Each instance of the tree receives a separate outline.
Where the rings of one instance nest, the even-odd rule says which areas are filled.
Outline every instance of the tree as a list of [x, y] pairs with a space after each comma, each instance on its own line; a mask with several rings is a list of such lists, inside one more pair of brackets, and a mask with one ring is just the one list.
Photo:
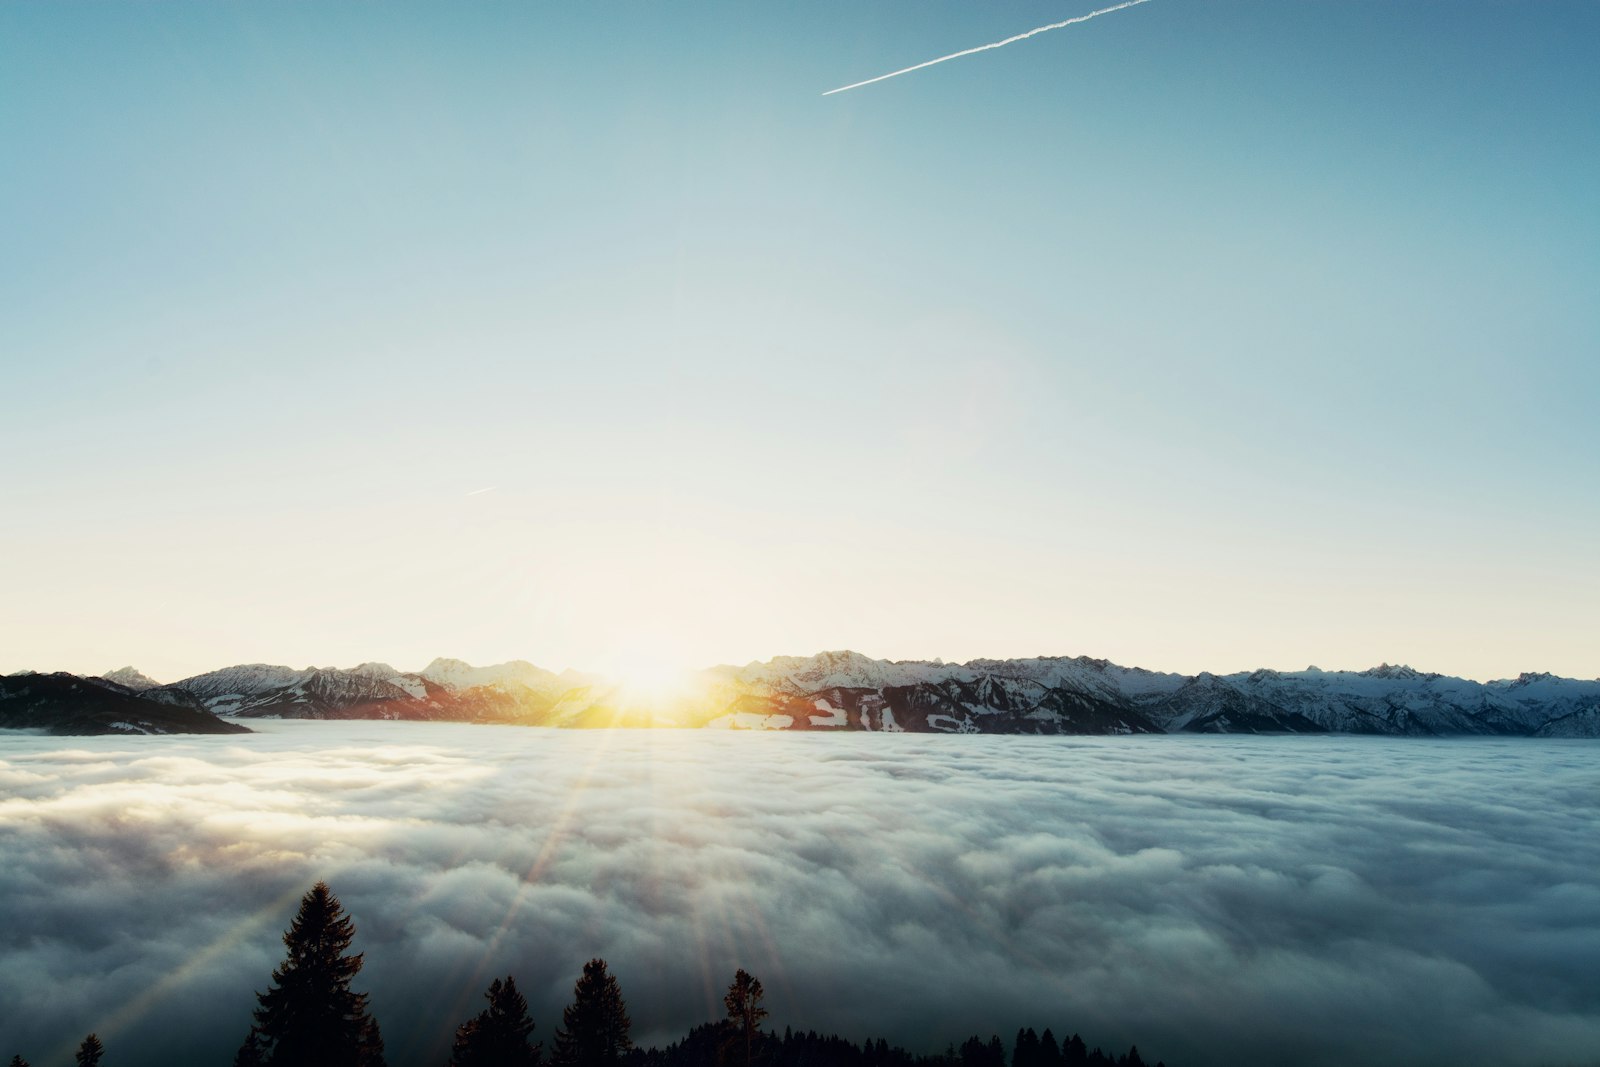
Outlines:
[[562, 1067], [608, 1067], [618, 1062], [622, 1054], [632, 1048], [629, 1032], [630, 1024], [616, 979], [608, 974], [604, 960], [597, 958], [586, 963], [574, 990], [574, 1002], [563, 1010], [562, 1026], [556, 1031], [553, 1061]]
[[256, 996], [261, 1006], [254, 1011], [255, 1024], [238, 1060], [282, 1067], [383, 1067], [383, 1044], [376, 1021], [367, 1012], [367, 994], [353, 992], [349, 985], [364, 963], [362, 953], [348, 954], [355, 926], [325, 882], [319, 882], [301, 899], [299, 911], [282, 938], [288, 951], [284, 963], [272, 972], [272, 987]]
[[528, 1014], [526, 998], [517, 990], [513, 977], [508, 975], [504, 981], [495, 978], [485, 995], [490, 1006], [457, 1029], [449, 1067], [537, 1067], [542, 1061], [542, 1046], [528, 1042], [535, 1025]]
[[1062, 1054], [1055, 1037], [1050, 1029], [1046, 1028], [1041, 1037], [1039, 1051], [1039, 1061], [1042, 1067], [1059, 1067], [1062, 1059]]
[[760, 1035], [760, 1024], [768, 1015], [767, 1010], [760, 1005], [765, 992], [760, 981], [742, 969], [738, 969], [724, 999], [730, 1036], [724, 1046], [725, 1060], [729, 1051], [742, 1049], [742, 1057], [736, 1061], [743, 1067], [752, 1067], [755, 1042]]
[[1035, 1031], [1030, 1027], [1025, 1030], [1019, 1029], [1016, 1036], [1012, 1057], [1012, 1067], [1040, 1067], [1039, 1063], [1040, 1041]]
[[104, 1048], [102, 1043], [95, 1033], [90, 1033], [83, 1040], [76, 1052], [75, 1059], [77, 1067], [98, 1067], [104, 1052]]
[[1006, 1067], [1007, 1061], [1004, 1046], [997, 1034], [993, 1035], [986, 1044], [979, 1036], [974, 1035], [962, 1044], [959, 1051], [959, 1056], [962, 1067]]
[[15, 1054], [7, 1067], [30, 1067], [27, 1061], [22, 1058], [19, 1054]]
[[233, 1063], [233, 1067], [262, 1067], [263, 1061], [263, 1052], [259, 1034], [256, 1028], [252, 1027], [237, 1053]]

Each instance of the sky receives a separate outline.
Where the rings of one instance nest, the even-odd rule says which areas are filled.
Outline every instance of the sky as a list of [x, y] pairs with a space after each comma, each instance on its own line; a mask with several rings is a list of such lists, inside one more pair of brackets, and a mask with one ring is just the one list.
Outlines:
[[480, 1010], [491, 978], [514, 975], [547, 1050], [584, 960], [603, 956], [622, 988], [638, 1043], [662, 1045], [723, 1012], [720, 997], [738, 967], [762, 979], [771, 1026], [885, 1039], [920, 1052], [1025, 1027], [1191, 1067], [1255, 1065], [1525, 1067], [1590, 1064], [1600, 1038], [1600, 841], [1592, 746], [1530, 739], [937, 737], [658, 731], [549, 731], [463, 724], [263, 722], [250, 738], [10, 737], [0, 755], [0, 883], [9, 921], [0, 925], [0, 1046], [40, 1065], [65, 1064], [84, 1032], [96, 1032], [121, 1067], [228, 1062], [284, 949], [280, 936], [312, 882], [325, 878], [352, 917], [365, 965], [353, 988], [368, 993], [394, 1067], [440, 1065], [455, 1026]]
[[1086, 654], [1153, 669], [1362, 668], [1386, 661], [1487, 680], [1529, 670], [1600, 676], [1600, 186], [1600, 9], [1588, 2], [1154, 2], [840, 95], [824, 91], [1092, 10], [1091, 3], [820, 2], [804, 4], [7, 4], [0, 7], [0, 671], [138, 667], [164, 681], [235, 662], [420, 667], [436, 656], [606, 670], [645, 655], [703, 666], [843, 647], [890, 659]]

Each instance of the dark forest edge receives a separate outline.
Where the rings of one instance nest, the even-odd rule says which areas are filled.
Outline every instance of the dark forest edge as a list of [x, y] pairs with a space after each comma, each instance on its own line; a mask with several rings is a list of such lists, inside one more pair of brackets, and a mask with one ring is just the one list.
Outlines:
[[[761, 981], [742, 969], [737, 970], [724, 998], [725, 1018], [693, 1027], [683, 1038], [662, 1048], [639, 1049], [630, 1039], [631, 1024], [619, 984], [602, 958], [586, 962], [547, 1055], [513, 975], [492, 981], [485, 995], [488, 1006], [456, 1028], [447, 1067], [774, 1067], [1147, 1067], [1136, 1046], [1117, 1057], [1088, 1047], [1076, 1033], [1059, 1042], [1052, 1031], [1019, 1030], [1009, 1052], [999, 1036], [973, 1036], [937, 1054], [915, 1054], [879, 1039], [856, 1043], [836, 1035], [786, 1028], [781, 1035], [760, 1025], [768, 1018]], [[356, 927], [326, 883], [320, 881], [306, 893], [283, 939], [287, 952], [258, 1001], [247, 1035], [232, 1062], [234, 1067], [386, 1067], [382, 1031], [368, 1009], [367, 996], [350, 987], [365, 962], [361, 953], [350, 953]], [[75, 1067], [101, 1067], [106, 1048], [96, 1033], [88, 1034], [75, 1052]], [[9, 1067], [31, 1066], [17, 1053]]]

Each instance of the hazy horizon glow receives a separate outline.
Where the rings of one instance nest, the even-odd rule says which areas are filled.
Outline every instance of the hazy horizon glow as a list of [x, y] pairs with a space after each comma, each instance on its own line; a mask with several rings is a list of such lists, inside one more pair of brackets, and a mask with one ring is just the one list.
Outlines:
[[817, 90], [1075, 15], [1054, 1], [796, 7], [469, 5], [220, 5], [0, 4], [0, 386], [10, 402], [0, 423], [0, 668], [99, 672], [128, 663], [165, 680], [240, 662], [422, 665], [438, 655], [607, 671], [648, 658], [685, 668], [844, 648], [891, 659], [1088, 655], [1169, 672], [1368, 667], [1384, 661], [1483, 680], [1537, 670], [1600, 677], [1600, 302], [1600, 7], [1591, 3], [1165, 4], [826, 100]]

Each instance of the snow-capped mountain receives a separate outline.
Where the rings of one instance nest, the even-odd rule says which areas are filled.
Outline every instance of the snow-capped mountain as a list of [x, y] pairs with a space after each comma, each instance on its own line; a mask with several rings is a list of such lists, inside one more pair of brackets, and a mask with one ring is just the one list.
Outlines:
[[116, 683], [132, 691], [142, 691], [159, 687], [159, 683], [131, 666], [126, 666], [107, 672], [100, 676], [104, 680]]
[[524, 661], [517, 660], [485, 667], [474, 667], [459, 659], [437, 658], [420, 672], [421, 677], [452, 691], [461, 691], [484, 686], [520, 686], [540, 693], [558, 693], [583, 683], [582, 677], [571, 671], [559, 675]]
[[142, 692], [105, 678], [85, 678], [62, 672], [46, 674], [28, 672], [0, 678], [0, 729], [41, 729], [53, 734], [72, 735], [112, 734], [249, 733], [247, 727], [221, 719], [189, 700], [167, 701], [148, 699]]
[[897, 729], [960, 732], [1056, 733], [1179, 732], [1326, 732], [1426, 735], [1456, 734], [1582, 736], [1600, 728], [1600, 682], [1524, 674], [1515, 680], [1482, 683], [1386, 664], [1364, 671], [1253, 671], [1221, 676], [1204, 672], [1194, 677], [1124, 667], [1090, 657], [1051, 657], [1010, 660], [975, 660], [962, 664], [921, 661], [886, 662], [847, 652], [829, 652], [810, 657], [781, 657], [740, 667], [717, 667], [705, 673], [742, 691], [737, 701], [711, 722], [719, 726], [799, 729], [822, 728]]
[[231, 717], [342, 718], [530, 722], [567, 689], [557, 675], [521, 661], [478, 669], [460, 661], [440, 659], [420, 673], [401, 672], [386, 663], [368, 662], [349, 669], [326, 667], [297, 668], [264, 664], [239, 665], [188, 678], [148, 693], [151, 698], [173, 693], [195, 699], [214, 713]]
[[164, 693], [190, 696], [215, 714], [242, 717], [275, 716], [305, 718], [430, 718], [435, 716], [416, 713], [401, 715], [398, 710], [429, 701], [430, 686], [417, 675], [404, 675], [385, 664], [367, 663], [348, 670], [312, 667], [302, 669], [266, 664], [239, 665], [188, 678], [149, 693], [153, 696]]
[[1125, 667], [1085, 656], [958, 662], [877, 660], [852, 651], [835, 651], [703, 670], [684, 694], [643, 707], [625, 688], [594, 675], [552, 672], [521, 660], [478, 668], [460, 660], [438, 658], [418, 672], [403, 672], [386, 663], [368, 662], [349, 668], [241, 664], [160, 686], [129, 667], [83, 682], [139, 701], [239, 718], [263, 717], [437, 720], [557, 726], [667, 725], [696, 727], [913, 732], [1073, 734], [1326, 732], [1419, 735], [1600, 736], [1600, 683], [1536, 674], [1484, 683], [1385, 664], [1365, 671], [1273, 670], [1189, 676]]

